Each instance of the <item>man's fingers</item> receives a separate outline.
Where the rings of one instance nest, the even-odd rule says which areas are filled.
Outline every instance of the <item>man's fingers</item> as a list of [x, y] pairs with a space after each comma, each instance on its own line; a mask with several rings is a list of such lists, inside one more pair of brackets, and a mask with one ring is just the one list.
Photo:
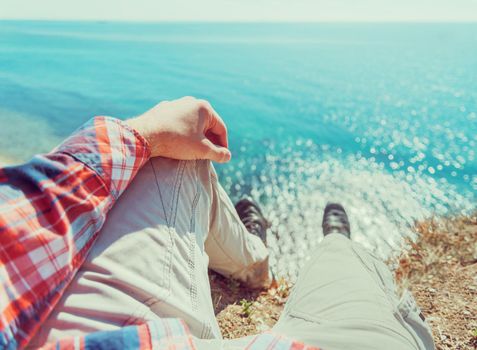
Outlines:
[[226, 125], [216, 111], [209, 105], [209, 115], [210, 115], [208, 128], [205, 131], [207, 137], [207, 134], [212, 134], [216, 135], [216, 140], [211, 140], [219, 145], [224, 147], [228, 147], [228, 138]]
[[221, 146], [216, 145], [206, 138], [201, 140], [201, 154], [204, 159], [209, 159], [219, 163], [223, 163], [227, 162], [231, 159], [231, 155], [230, 151], [226, 148]]
[[208, 130], [205, 134], [205, 137], [209, 140], [214, 144], [216, 145], [223, 146], [222, 141], [219, 136], [209, 131]]

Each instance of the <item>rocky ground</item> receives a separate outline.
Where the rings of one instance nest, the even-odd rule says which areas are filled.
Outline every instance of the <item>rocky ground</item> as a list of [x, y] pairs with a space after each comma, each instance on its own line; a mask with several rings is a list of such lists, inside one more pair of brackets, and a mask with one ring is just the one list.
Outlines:
[[[432, 328], [436, 345], [438, 350], [450, 350], [477, 349], [477, 215], [470, 217], [462, 217], [443, 219], [432, 219], [422, 222], [416, 223], [415, 228], [420, 237], [416, 243], [409, 242], [409, 248], [400, 256], [395, 273], [396, 279], [399, 289], [410, 288]], [[218, 320], [224, 336], [228, 338], [251, 335], [270, 328], [275, 324], [288, 297], [291, 286], [286, 280], [282, 279], [267, 292], [248, 291], [235, 282], [227, 280], [216, 274], [211, 274], [212, 294]]]

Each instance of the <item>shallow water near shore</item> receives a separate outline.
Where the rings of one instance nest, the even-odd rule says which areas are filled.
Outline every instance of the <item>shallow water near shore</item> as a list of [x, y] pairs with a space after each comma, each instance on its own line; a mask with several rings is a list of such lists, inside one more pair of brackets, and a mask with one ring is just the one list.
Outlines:
[[217, 166], [222, 183], [235, 200], [247, 193], [259, 199], [273, 225], [269, 237], [272, 264], [277, 273], [295, 276], [321, 239], [321, 215], [327, 200], [342, 201], [350, 215], [354, 238], [385, 258], [399, 249], [405, 236], [412, 236], [411, 227], [414, 220], [434, 215], [475, 211], [477, 191], [477, 24], [184, 24], [0, 21], [0, 153], [8, 158], [23, 160], [35, 153], [49, 150], [90, 117], [104, 114], [125, 118], [142, 112], [161, 100], [192, 95], [210, 100], [228, 125], [233, 159], [230, 164]]

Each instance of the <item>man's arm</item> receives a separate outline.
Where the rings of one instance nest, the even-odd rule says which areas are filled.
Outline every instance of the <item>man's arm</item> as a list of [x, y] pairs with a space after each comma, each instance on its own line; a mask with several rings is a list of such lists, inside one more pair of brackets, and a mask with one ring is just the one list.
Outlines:
[[37, 156], [26, 164], [0, 169], [0, 305], [1, 309], [0, 328], [0, 347], [14, 348], [25, 344], [50, 312], [82, 263], [105, 219], [105, 215], [150, 155], [149, 148], [144, 138], [120, 121], [111, 118], [97, 117], [86, 124], [50, 154]]
[[181, 159], [193, 159], [204, 158], [222, 162], [230, 160], [230, 153], [227, 149], [227, 137], [225, 125], [207, 102], [185, 97], [178, 101], [162, 103], [140, 116], [125, 123], [113, 118], [98, 117], [87, 123], [50, 154], [36, 156], [29, 162], [22, 165], [0, 169], [0, 348], [16, 348], [25, 345], [54, 307], [63, 292], [81, 265], [105, 220], [108, 211], [150, 156], [164, 156]]

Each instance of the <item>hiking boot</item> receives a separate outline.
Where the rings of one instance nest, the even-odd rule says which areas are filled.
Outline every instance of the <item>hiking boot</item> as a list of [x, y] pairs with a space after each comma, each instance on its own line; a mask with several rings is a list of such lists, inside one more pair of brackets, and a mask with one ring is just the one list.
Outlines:
[[324, 236], [333, 233], [337, 233], [342, 234], [348, 238], [350, 238], [350, 226], [347, 215], [342, 205], [337, 203], [328, 203], [324, 211], [322, 226]]
[[265, 218], [258, 204], [254, 200], [249, 197], [245, 197], [240, 200], [236, 203], [235, 208], [243, 224], [247, 228], [248, 232], [259, 237], [267, 247], [267, 241], [266, 236], [267, 230], [270, 226], [269, 222]]

